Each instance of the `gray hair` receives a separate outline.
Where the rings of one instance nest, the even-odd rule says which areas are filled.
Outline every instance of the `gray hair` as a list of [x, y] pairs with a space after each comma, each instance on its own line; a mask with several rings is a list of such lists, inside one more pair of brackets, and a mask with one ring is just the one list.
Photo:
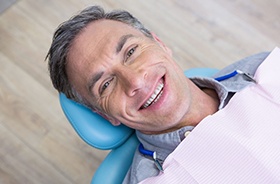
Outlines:
[[69, 98], [74, 100], [87, 106], [90, 106], [82, 96], [78, 94], [78, 93], [70, 83], [68, 77], [66, 73], [67, 57], [69, 50], [76, 36], [91, 22], [103, 19], [113, 20], [125, 23], [141, 31], [146, 37], [152, 38], [151, 32], [144, 27], [141, 22], [131, 15], [129, 12], [121, 10], [116, 10], [111, 12], [105, 13], [104, 9], [98, 6], [92, 6], [85, 9], [78, 14], [74, 16], [68, 20], [59, 25], [53, 36], [53, 38], [51, 46], [46, 57], [48, 59], [48, 63], [51, 81], [52, 81], [54, 88], [63, 93]]

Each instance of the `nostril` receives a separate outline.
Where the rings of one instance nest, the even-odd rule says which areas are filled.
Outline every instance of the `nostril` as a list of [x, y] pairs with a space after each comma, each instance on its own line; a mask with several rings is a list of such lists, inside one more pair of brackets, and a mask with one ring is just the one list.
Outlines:
[[135, 79], [131, 79], [129, 84], [125, 87], [127, 87], [127, 92], [129, 96], [133, 96], [139, 92], [143, 87], [144, 85], [144, 81], [142, 77], [142, 79], [140, 78], [133, 78]]

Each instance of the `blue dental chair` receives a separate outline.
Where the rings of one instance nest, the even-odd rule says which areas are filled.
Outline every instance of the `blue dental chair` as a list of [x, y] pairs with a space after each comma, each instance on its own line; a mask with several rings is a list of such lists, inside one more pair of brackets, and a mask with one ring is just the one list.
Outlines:
[[[133, 159], [134, 153], [139, 143], [135, 135], [135, 131], [123, 125], [117, 126], [113, 126], [106, 120], [102, 117], [95, 113], [94, 113], [89, 109], [67, 98], [64, 94], [60, 93], [59, 95], [60, 101], [61, 106], [65, 115], [79, 136], [88, 144], [98, 149], [105, 150], [111, 150], [110, 152], [101, 164], [95, 173], [92, 179], [91, 184], [98, 184], [102, 183], [111, 184], [118, 184], [122, 182], [131, 164]], [[205, 77], [214, 75], [218, 71], [217, 69], [203, 68], [196, 68], [185, 71], [185, 75], [188, 77], [201, 76]]]

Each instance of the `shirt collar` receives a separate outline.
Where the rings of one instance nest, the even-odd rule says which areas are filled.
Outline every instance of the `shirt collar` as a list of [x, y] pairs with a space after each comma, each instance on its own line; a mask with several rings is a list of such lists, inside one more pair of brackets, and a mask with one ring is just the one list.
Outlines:
[[199, 87], [202, 88], [207, 88], [214, 89], [216, 92], [220, 100], [219, 110], [220, 109], [221, 109], [226, 105], [227, 101], [228, 94], [229, 92], [227, 88], [221, 83], [212, 78], [198, 77], [197, 77], [190, 78], [190, 80]]
[[147, 135], [142, 133], [138, 131], [136, 131], [137, 136], [139, 140], [143, 145], [146, 150], [149, 150], [154, 151], [157, 153], [157, 157], [158, 159], [163, 161], [181, 142], [184, 138], [184, 135], [186, 131], [191, 131], [195, 127], [191, 126], [187, 126], [175, 131], [162, 134], [152, 135]]

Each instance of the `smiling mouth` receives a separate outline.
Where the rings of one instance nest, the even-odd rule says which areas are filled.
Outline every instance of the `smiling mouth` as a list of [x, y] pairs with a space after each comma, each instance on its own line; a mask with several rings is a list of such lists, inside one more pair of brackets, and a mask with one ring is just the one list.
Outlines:
[[163, 92], [164, 84], [163, 79], [161, 79], [155, 90], [148, 100], [143, 104], [145, 105], [142, 105], [140, 109], [144, 109], [148, 107], [157, 102], [160, 98]]

